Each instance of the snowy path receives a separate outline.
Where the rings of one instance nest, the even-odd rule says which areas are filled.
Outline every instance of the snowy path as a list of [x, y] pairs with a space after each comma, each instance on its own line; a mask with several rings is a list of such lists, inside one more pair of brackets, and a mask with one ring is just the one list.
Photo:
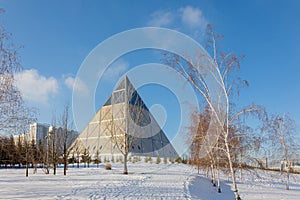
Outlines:
[[[181, 170], [177, 165], [156, 165], [154, 164], [147, 167], [145, 171], [139, 167], [137, 169], [135, 165], [129, 166], [129, 168], [132, 172], [128, 175], [119, 174], [122, 172], [122, 167], [112, 171], [101, 171], [97, 170], [93, 177], [97, 179], [91, 184], [91, 180], [87, 181], [83, 180], [76, 176], [76, 180], [72, 180], [72, 182], [77, 182], [74, 185], [71, 193], [63, 197], [65, 199], [83, 199], [87, 197], [90, 199], [189, 199], [189, 195], [186, 192], [184, 183], [191, 173], [190, 169], [183, 166]], [[59, 199], [63, 196], [57, 196]]]
[[[189, 199], [204, 200], [229, 200], [233, 199], [233, 194], [230, 187], [230, 183], [226, 181], [226, 177], [223, 176], [223, 181], [221, 182], [222, 190], [222, 194], [216, 193], [216, 188], [211, 185], [210, 180], [203, 175], [197, 175], [195, 170], [188, 165], [178, 164], [152, 164], [140, 162], [135, 164], [129, 163], [129, 175], [122, 175], [122, 164], [112, 164], [114, 170], [106, 171], [103, 164], [98, 168], [94, 167], [90, 168], [70, 168], [66, 176], [62, 176], [62, 168], [58, 169], [58, 174], [55, 176], [51, 174], [46, 175], [40, 170], [37, 174], [33, 174], [30, 168], [30, 176], [26, 178], [24, 169], [0, 169], [0, 199], [62, 199], [66, 200], [73, 199], [142, 199], [180, 199], [185, 200]], [[300, 175], [294, 175], [291, 181], [291, 191], [286, 191], [282, 176], [278, 173], [257, 171], [255, 176], [246, 171], [242, 182], [239, 179], [239, 190], [243, 200], [268, 199], [277, 200], [281, 199], [300, 200]]]

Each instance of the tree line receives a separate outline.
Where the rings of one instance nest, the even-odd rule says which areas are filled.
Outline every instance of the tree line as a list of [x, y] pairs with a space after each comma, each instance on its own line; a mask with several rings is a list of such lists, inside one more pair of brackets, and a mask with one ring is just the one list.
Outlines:
[[[28, 168], [32, 168], [34, 173], [36, 173], [38, 168], [42, 169], [44, 173], [49, 174], [52, 169], [55, 176], [57, 170], [57, 166], [61, 165], [65, 166], [63, 171], [66, 176], [67, 164], [76, 162], [89, 163], [91, 159], [87, 151], [80, 153], [80, 157], [74, 157], [69, 156], [71, 149], [69, 149], [70, 144], [72, 140], [65, 140], [64, 130], [61, 128], [52, 128], [49, 133], [44, 140], [39, 140], [37, 143], [34, 139], [30, 138], [31, 134], [24, 134], [16, 136], [0, 136], [0, 168], [26, 168], [26, 176], [28, 176]], [[67, 130], [68, 138], [75, 138], [77, 135], [70, 133], [72, 132]]]

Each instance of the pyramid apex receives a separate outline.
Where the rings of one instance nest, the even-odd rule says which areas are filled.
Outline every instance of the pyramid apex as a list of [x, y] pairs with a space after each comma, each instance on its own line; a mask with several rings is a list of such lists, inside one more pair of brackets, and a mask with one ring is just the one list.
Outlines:
[[131, 82], [127, 74], [125, 74], [123, 79], [127, 81]]
[[128, 87], [129, 86], [134, 88], [132, 83], [130, 79], [126, 73], [123, 78], [121, 80], [119, 84], [119, 85], [123, 85], [123, 87]]

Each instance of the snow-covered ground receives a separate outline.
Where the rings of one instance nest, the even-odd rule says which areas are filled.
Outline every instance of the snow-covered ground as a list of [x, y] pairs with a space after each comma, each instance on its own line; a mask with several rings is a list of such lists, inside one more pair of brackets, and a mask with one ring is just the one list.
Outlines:
[[[0, 169], [0, 199], [200, 199], [205, 199], [209, 200], [220, 199], [225, 200], [233, 199], [233, 195], [230, 184], [225, 176], [223, 176], [222, 183], [222, 194], [216, 193], [216, 188], [211, 185], [210, 180], [202, 174], [197, 175], [196, 170], [188, 165], [180, 164], [153, 164], [140, 162], [138, 163], [129, 163], [129, 175], [122, 175], [122, 164], [118, 163], [112, 164], [113, 169], [109, 171], [104, 169], [104, 163], [98, 169], [94, 166], [89, 168], [74, 168], [70, 167], [66, 176], [62, 176], [62, 168], [58, 169], [58, 174], [55, 176], [51, 174], [46, 175], [39, 169], [37, 174], [32, 174], [32, 169], [30, 169], [29, 177], [25, 177], [25, 169]], [[259, 171], [253, 172], [244, 172], [243, 180], [239, 180], [239, 189], [242, 199], [289, 199], [300, 200], [300, 175], [293, 175], [291, 179], [291, 190], [285, 191], [285, 183], [280, 181], [284, 178], [279, 173]]]

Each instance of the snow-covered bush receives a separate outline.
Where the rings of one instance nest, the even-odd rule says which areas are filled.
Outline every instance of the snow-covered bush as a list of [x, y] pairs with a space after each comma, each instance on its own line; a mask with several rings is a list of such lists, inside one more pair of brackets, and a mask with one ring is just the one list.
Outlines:
[[108, 162], [105, 166], [106, 171], [107, 170], [111, 170], [112, 168], [111, 164], [109, 163]]
[[163, 159], [164, 164], [167, 164], [168, 162], [167, 157], [165, 155]]
[[169, 163], [170, 161], [173, 165], [175, 161], [174, 160], [171, 156], [169, 159]]
[[160, 157], [158, 156], [156, 160], [156, 164], [159, 164], [161, 161]]

